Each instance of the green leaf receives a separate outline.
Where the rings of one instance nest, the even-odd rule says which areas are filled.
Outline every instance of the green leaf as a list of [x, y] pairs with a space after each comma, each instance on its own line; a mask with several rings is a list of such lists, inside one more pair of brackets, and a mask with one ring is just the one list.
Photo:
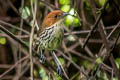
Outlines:
[[102, 61], [101, 57], [99, 57], [96, 59], [96, 63], [101, 64], [102, 62]]
[[75, 62], [77, 62], [77, 58], [76, 57], [72, 57], [72, 61]]
[[65, 22], [66, 26], [71, 26], [69, 25], [73, 24], [74, 18], [73, 16], [69, 15], [65, 18]]
[[54, 73], [55, 77], [54, 75], [55, 80], [63, 80], [55, 71]]
[[39, 68], [39, 74], [42, 80], [49, 80], [49, 78], [44, 69], [45, 68]]
[[39, 76], [38, 72], [35, 68], [34, 70], [34, 76], [37, 77]]
[[114, 77], [113, 80], [118, 80], [118, 78], [116, 77]]
[[86, 6], [85, 8], [88, 10], [92, 9], [91, 8], [90, 4], [88, 0], [83, 1], [85, 2]]
[[4, 45], [5, 43], [6, 45], [6, 38], [2, 37], [0, 37], [0, 44]]
[[75, 27], [81, 25], [81, 24], [78, 18], [76, 18], [75, 17], [74, 22]]
[[72, 23], [75, 27], [81, 25], [81, 24], [78, 18], [74, 17], [75, 16], [76, 16], [75, 10], [72, 8], [69, 12], [70, 16], [69, 14], [65, 19], [65, 25], [68, 26], [72, 25]]
[[63, 5], [61, 8], [62, 11], [67, 12], [70, 10], [70, 5]]
[[61, 5], [70, 4], [70, 0], [59, 0], [59, 2]]
[[120, 58], [116, 58], [115, 61], [116, 64], [118, 69], [120, 69]]
[[59, 60], [62, 66], [63, 65], [65, 64], [64, 58], [59, 58]]
[[75, 41], [76, 40], [74, 36], [70, 35], [66, 38], [70, 41]]
[[25, 8], [20, 8], [19, 11], [22, 15], [23, 18], [26, 19], [30, 16], [30, 10], [26, 5]]
[[44, 7], [46, 5], [44, 3], [40, 2], [40, 7]]
[[69, 14], [76, 16], [75, 11], [73, 8], [69, 11]]
[[83, 66], [88, 69], [89, 68], [93, 68], [94, 65], [89, 62], [90, 61], [85, 60], [84, 62], [83, 60]]
[[106, 0], [98, 0], [101, 7], [102, 6], [103, 6]]

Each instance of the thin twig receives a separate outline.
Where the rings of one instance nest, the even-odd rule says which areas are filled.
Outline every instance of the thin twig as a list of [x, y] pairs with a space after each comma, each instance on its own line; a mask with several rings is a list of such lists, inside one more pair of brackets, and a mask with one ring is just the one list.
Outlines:
[[[18, 67], [16, 68], [16, 76], [13, 78], [13, 80], [19, 80], [21, 74], [21, 71], [22, 71], [22, 63], [18, 64]], [[15, 57], [16, 57], [16, 61], [20, 60], [22, 56], [21, 56], [21, 44], [18, 44], [18, 58], [17, 55]], [[20, 21], [20, 29], [23, 30], [23, 19], [21, 18], [21, 21]], [[22, 0], [22, 2], [21, 2], [22, 13], [21, 13], [21, 16], [23, 14], [24, 0]], [[18, 35], [20, 35], [20, 36], [22, 35], [22, 31], [19, 31]], [[16, 54], [16, 53], [15, 53]]]
[[81, 72], [82, 72], [83, 75], [88, 79], [89, 79], [88, 75], [86, 75], [86, 73], [82, 71], [80, 67], [75, 63], [68, 57], [65, 55], [59, 50], [57, 50], [63, 57], [69, 61]]
[[[114, 26], [114, 27], [107, 37], [108, 40], [112, 35], [118, 28], [120, 25], [120, 20], [117, 24], [117, 25]], [[100, 51], [99, 51], [98, 55], [100, 55], [100, 52], [102, 56], [102, 54], [104, 50], [103, 51], [104, 45], [104, 43], [101, 47]]]
[[52, 54], [55, 58], [62, 69], [63, 72], [66, 78], [69, 80], [69, 78], [64, 69], [62, 66], [62, 65], [59, 60], [55, 53], [53, 52]]
[[4, 21], [0, 20], [0, 23], [4, 24], [8, 26], [10, 26], [10, 27], [23, 32], [29, 35], [29, 32], [25, 30], [20, 28], [17, 26], [11, 24]]
[[[120, 79], [120, 75], [119, 72], [118, 72], [119, 70], [117, 69], [116, 64], [113, 62], [114, 60], [112, 57], [114, 56], [111, 53], [112, 53], [113, 49], [114, 49], [117, 43], [118, 40], [119, 40], [119, 37], [120, 37], [120, 31], [112, 48], [106, 53], [109, 54], [111, 56], [112, 55], [112, 57], [110, 57], [110, 61], [111, 61], [111, 63], [114, 68], [116, 72], [115, 73], [118, 76], [118, 80]], [[96, 76], [98, 71], [99, 71], [100, 68], [101, 68], [102, 64], [99, 64], [95, 74], [94, 76], [93, 79], [95, 79]], [[105, 59], [106, 55], [103, 55], [103, 58], [102, 58], [102, 63], [104, 60]], [[111, 60], [111, 58], [113, 59]], [[110, 54], [111, 54], [111, 55]]]
[[52, 11], [56, 9], [58, 9], [53, 5], [52, 5], [46, 1], [42, 0], [38, 0], [41, 2], [45, 4], [45, 6], [47, 6], [48, 7], [50, 11]]
[[31, 68], [30, 66], [31, 73], [30, 71], [31, 79], [31, 80], [35, 80], [34, 79], [33, 75], [34, 76], [33, 72], [34, 66], [32, 54], [32, 43], [34, 34], [35, 24], [36, 17], [37, 7], [37, 0], [36, 0], [33, 8], [33, 1], [31, 0], [31, 8], [33, 17], [33, 21], [31, 33], [30, 38], [30, 44], [29, 48], [30, 56], [30, 62]]
[[4, 76], [10, 71], [14, 68], [20, 63], [26, 59], [30, 57], [29, 56], [25, 56], [25, 57], [21, 59], [17, 62], [10, 68], [1, 75], [0, 74], [0, 79]]
[[10, 0], [7, 0], [10, 5], [10, 6], [13, 10], [13, 12], [14, 10], [16, 14], [21, 18], [22, 18], [25, 23], [26, 24], [28, 24], [26, 25], [31, 27], [29, 23], [24, 19], [23, 18], [20, 13], [19, 13], [17, 9], [12, 3]]
[[87, 36], [87, 37], [82, 47], [84, 49], [86, 45], [88, 42], [88, 41], [90, 38], [92, 34], [97, 27], [98, 24], [101, 19], [102, 15], [103, 14], [106, 7], [109, 1], [110, 0], [107, 0], [104, 5], [101, 9], [101, 12], [98, 16], [94, 25], [93, 25], [91, 30]]
[[12, 33], [10, 32], [5, 28], [1, 25], [0, 26], [0, 30], [2, 31], [11, 37], [22, 45], [27, 48], [28, 48], [28, 45], [22, 40], [18, 38]]

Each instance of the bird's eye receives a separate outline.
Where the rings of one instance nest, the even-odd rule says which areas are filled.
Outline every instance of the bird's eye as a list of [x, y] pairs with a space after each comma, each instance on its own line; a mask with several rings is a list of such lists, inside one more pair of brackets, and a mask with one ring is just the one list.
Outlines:
[[57, 18], [58, 16], [59, 15], [55, 15], [54, 18]]

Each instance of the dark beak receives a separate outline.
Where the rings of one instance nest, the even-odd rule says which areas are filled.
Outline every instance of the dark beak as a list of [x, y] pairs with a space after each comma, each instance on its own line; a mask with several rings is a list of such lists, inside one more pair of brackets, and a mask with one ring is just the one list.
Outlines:
[[68, 15], [70, 14], [68, 13], [64, 13], [63, 12], [62, 17], [64, 17]]

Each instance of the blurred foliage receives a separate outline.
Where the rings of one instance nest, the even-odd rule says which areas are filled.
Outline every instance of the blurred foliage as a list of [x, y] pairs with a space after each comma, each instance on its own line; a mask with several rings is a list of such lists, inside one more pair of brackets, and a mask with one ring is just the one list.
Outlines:
[[76, 39], [72, 36], [74, 35], [70, 35], [66, 38], [70, 41], [75, 41]]
[[83, 61], [83, 65], [87, 70], [88, 66], [89, 68], [93, 68], [94, 65], [92, 64], [88, 61]]
[[96, 63], [101, 64], [102, 63], [102, 59], [103, 58], [99, 57], [96, 59]]
[[27, 19], [31, 14], [30, 15], [30, 11], [29, 7], [25, 6], [24, 8], [19, 8], [19, 11], [22, 15], [23, 19]]
[[120, 72], [120, 58], [116, 58], [115, 61], [116, 64]]
[[59, 3], [62, 5], [70, 4], [70, 0], [59, 0]]
[[60, 9], [65, 12], [67, 12], [72, 15], [68, 15], [65, 19], [65, 25], [68, 26], [73, 25], [75, 27], [80, 25], [79, 22], [80, 22], [78, 18], [73, 16], [76, 16], [74, 8], [70, 8], [70, 0], [59, 0], [60, 4], [61, 4], [61, 8]]
[[58, 58], [61, 64], [61, 65], [65, 65], [65, 61], [64, 58], [60, 58], [62, 57]]
[[88, 9], [90, 12], [91, 9], [90, 2], [89, 4], [88, 0], [84, 0], [85, 5], [86, 3], [86, 7], [85, 7], [87, 11]]
[[[48, 76], [43, 68], [39, 68], [39, 75], [41, 79], [42, 80], [49, 80]], [[48, 74], [49, 74], [49, 73], [48, 72]]]
[[106, 0], [98, 0], [99, 5], [102, 6], [103, 6]]
[[54, 73], [55, 77], [53, 78], [56, 80], [63, 80], [55, 71]]
[[116, 77], [114, 77], [113, 80], [118, 80], [118, 78]]
[[70, 12], [68, 13], [72, 15], [69, 15], [65, 18], [65, 22], [66, 26], [74, 25], [72, 26], [76, 27], [82, 25], [78, 22], [80, 22], [78, 18], [74, 17], [75, 15], [76, 17], [75, 10], [73, 8], [69, 11]]
[[6, 44], [6, 38], [4, 37], [0, 37], [0, 44], [2, 45]]
[[70, 10], [70, 5], [63, 5], [61, 8], [62, 11], [67, 12]]

